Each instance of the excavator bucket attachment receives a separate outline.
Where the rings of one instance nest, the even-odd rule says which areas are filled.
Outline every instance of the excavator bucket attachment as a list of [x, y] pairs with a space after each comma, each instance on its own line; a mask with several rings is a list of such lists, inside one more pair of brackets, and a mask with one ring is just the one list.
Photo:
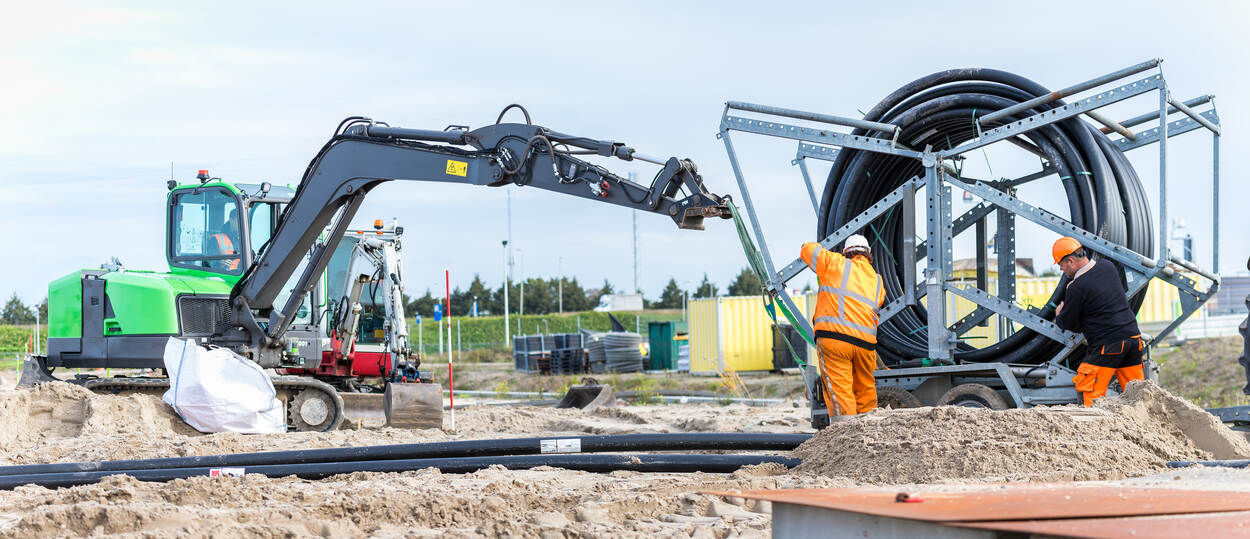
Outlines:
[[576, 408], [591, 410], [601, 407], [616, 407], [616, 399], [611, 385], [589, 384], [571, 386], [566, 394], [554, 407], [559, 408]]
[[347, 422], [354, 425], [360, 422], [381, 422], [385, 420], [385, 414], [383, 408], [383, 402], [384, 398], [382, 393], [339, 392], [339, 396], [343, 399], [344, 406], [344, 415]]
[[383, 410], [387, 426], [401, 428], [443, 428], [443, 403], [441, 385], [434, 383], [404, 383], [392, 382], [387, 384], [383, 397]]
[[23, 389], [32, 388], [41, 383], [59, 381], [51, 375], [49, 370], [41, 357], [28, 355], [24, 358], [21, 374], [16, 387]]

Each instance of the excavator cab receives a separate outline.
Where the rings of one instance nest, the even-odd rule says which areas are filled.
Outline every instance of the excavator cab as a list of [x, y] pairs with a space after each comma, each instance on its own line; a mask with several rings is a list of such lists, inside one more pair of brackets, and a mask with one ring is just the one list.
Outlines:
[[243, 271], [241, 250], [249, 249], [240, 236], [238, 213], [239, 206], [235, 197], [224, 187], [186, 189], [170, 195], [170, 231], [168, 237], [168, 260], [172, 270], [187, 269], [233, 275], [239, 275]]
[[[207, 171], [201, 171], [202, 184], [173, 186], [168, 198], [167, 239], [167, 259], [172, 273], [191, 276], [214, 274], [233, 284], [256, 258], [258, 250], [265, 245], [274, 232], [282, 209], [294, 196], [294, 190], [288, 187], [274, 187], [269, 184], [226, 183], [218, 179], [207, 179]], [[242, 212], [248, 218], [239, 219]]]

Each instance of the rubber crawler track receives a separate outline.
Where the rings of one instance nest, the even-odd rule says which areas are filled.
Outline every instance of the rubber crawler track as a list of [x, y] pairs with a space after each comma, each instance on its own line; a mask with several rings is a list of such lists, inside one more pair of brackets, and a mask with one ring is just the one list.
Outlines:
[[[293, 412], [290, 408], [294, 395], [305, 390], [321, 391], [330, 395], [330, 401], [336, 406], [332, 411], [334, 418], [326, 424], [322, 431], [331, 431], [337, 429], [344, 419], [343, 401], [331, 385], [309, 378], [289, 376], [279, 376], [271, 378], [279, 397], [287, 407], [285, 414], [289, 425], [295, 425], [290, 419]], [[154, 377], [116, 377], [81, 380], [66, 380], [72, 383], [78, 383], [96, 393], [105, 393], [138, 392], [160, 396], [169, 388], [169, 379]]]

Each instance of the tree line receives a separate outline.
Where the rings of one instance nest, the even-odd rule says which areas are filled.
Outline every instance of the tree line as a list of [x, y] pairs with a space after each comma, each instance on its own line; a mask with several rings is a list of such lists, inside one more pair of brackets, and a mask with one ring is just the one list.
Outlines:
[[38, 313], [38, 320], [42, 323], [47, 323], [47, 300], [46, 298], [40, 303], [27, 306], [15, 292], [11, 296], [5, 303], [2, 310], [0, 310], [0, 324], [13, 325], [35, 324], [36, 320], [36, 310]]
[[[546, 314], [560, 312], [562, 296], [563, 310], [567, 312], [591, 310], [598, 305], [601, 296], [619, 292], [606, 278], [599, 287], [585, 287], [575, 278], [528, 278], [524, 280], [524, 314]], [[451, 292], [450, 307], [452, 316], [470, 316], [475, 300], [479, 315], [501, 315], [503, 311], [503, 285], [491, 289], [477, 274], [466, 290], [456, 286]], [[701, 298], [716, 297], [722, 290], [705, 275], [699, 285], [690, 291], [683, 290], [674, 277], [670, 279], [657, 298], [651, 299], [644, 296], [644, 309], [681, 309], [685, 298]], [[434, 305], [446, 302], [445, 294], [436, 295], [428, 288], [422, 296], [414, 297], [405, 294], [403, 299], [407, 315], [432, 316]], [[759, 295], [762, 290], [759, 278], [751, 270], [744, 268], [725, 289], [726, 294], [732, 296]], [[521, 306], [521, 283], [513, 282], [508, 291], [509, 313], [519, 313]]]
[[[605, 279], [599, 287], [584, 287], [576, 277], [560, 279], [528, 278], [524, 280], [524, 314], [546, 314], [560, 312], [562, 296], [563, 311], [588, 311], [598, 305], [601, 295], [619, 292]], [[503, 311], [503, 286], [489, 288], [479, 275], [475, 275], [467, 289], [456, 287], [451, 294], [451, 312], [453, 316], [470, 316], [475, 299], [479, 315], [501, 315]], [[0, 324], [17, 325], [34, 324], [36, 308], [41, 322], [47, 322], [47, 298], [35, 305], [24, 304], [17, 294], [13, 293], [0, 312]], [[656, 299], [644, 298], [644, 309], [680, 309], [688, 293], [671, 277]], [[761, 293], [760, 279], [750, 270], [744, 267], [724, 290], [726, 294], [732, 296], [756, 295]], [[435, 295], [428, 288], [423, 295], [415, 298], [405, 294], [403, 299], [407, 315], [432, 316], [434, 304], [446, 302], [444, 294]], [[717, 297], [721, 290], [705, 273], [699, 285], [689, 292], [689, 298]], [[521, 283], [513, 282], [508, 293], [511, 313], [519, 313], [521, 306]]]

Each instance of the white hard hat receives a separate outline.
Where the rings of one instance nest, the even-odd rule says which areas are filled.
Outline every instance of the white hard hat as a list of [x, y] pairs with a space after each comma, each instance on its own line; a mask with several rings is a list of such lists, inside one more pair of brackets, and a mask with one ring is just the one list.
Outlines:
[[845, 242], [843, 248], [843, 253], [855, 249], [867, 251], [870, 251], [869, 243], [865, 237], [858, 234], [853, 234]]

